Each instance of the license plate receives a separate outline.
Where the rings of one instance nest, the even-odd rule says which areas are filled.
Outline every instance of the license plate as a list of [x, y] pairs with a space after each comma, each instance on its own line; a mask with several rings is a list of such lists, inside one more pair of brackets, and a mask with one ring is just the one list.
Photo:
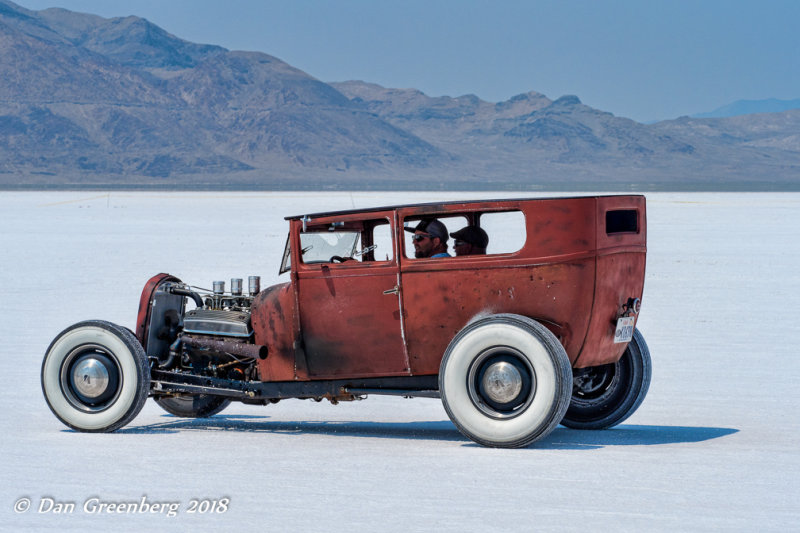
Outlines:
[[614, 338], [614, 343], [626, 343], [631, 341], [633, 335], [635, 319], [634, 317], [620, 317], [617, 322]]

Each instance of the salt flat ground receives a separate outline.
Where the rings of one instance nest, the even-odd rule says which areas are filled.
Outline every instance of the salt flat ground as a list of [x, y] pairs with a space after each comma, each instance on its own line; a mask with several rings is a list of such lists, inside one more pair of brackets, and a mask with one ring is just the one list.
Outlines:
[[[798, 311], [800, 306], [800, 194], [648, 194], [649, 250], [643, 310], [639, 324], [653, 353], [653, 380], [648, 397], [637, 413], [617, 429], [595, 432], [557, 428], [548, 438], [524, 450], [480, 448], [457, 433], [438, 400], [370, 397], [367, 401], [335, 405], [294, 400], [267, 407], [234, 405], [213, 419], [194, 421], [171, 417], [150, 400], [131, 425], [113, 434], [81, 434], [67, 429], [50, 413], [39, 388], [42, 355], [55, 334], [76, 321], [98, 318], [133, 327], [141, 288], [150, 275], [164, 271], [203, 287], [215, 280], [259, 274], [264, 286], [274, 283], [287, 229], [286, 214], [444, 199], [502, 197], [508, 194], [302, 193], [0, 193], [0, 240], [3, 293], [0, 328], [3, 385], [0, 389], [0, 479], [0, 530], [149, 530], [338, 531], [613, 531], [792, 530], [800, 524], [800, 372]], [[83, 507], [92, 497], [107, 502], [142, 501], [181, 503], [177, 515], [99, 514]], [[216, 500], [230, 498], [225, 514], [187, 513], [192, 500]], [[55, 514], [48, 499], [77, 504], [71, 513]], [[26, 496], [32, 508], [17, 514], [13, 505]]]

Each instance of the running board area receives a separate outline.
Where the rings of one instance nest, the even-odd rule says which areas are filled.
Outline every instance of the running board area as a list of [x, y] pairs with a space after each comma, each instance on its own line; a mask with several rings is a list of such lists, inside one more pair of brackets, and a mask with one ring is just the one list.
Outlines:
[[176, 372], [151, 369], [151, 394], [171, 393], [207, 394], [227, 397], [236, 400], [273, 400], [295, 398], [310, 398], [373, 395], [391, 395], [398, 396], [439, 398], [438, 383], [438, 376], [419, 376], [351, 379], [347, 380], [327, 380], [276, 382], [243, 381], [194, 375], [182, 372]]

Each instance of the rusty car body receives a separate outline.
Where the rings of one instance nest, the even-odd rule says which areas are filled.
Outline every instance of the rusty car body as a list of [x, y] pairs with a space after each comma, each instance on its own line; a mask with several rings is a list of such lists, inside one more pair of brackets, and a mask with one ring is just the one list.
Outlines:
[[[649, 351], [635, 324], [641, 303], [646, 257], [646, 209], [643, 195], [459, 201], [287, 216], [289, 231], [281, 267], [288, 281], [260, 290], [260, 278], [232, 279], [229, 291], [218, 281], [211, 290], [191, 286], [168, 274], [157, 274], [144, 284], [134, 331], [100, 320], [81, 322], [60, 333], [49, 347], [42, 366], [42, 387], [50, 409], [64, 424], [81, 431], [113, 431], [134, 419], [148, 396], [176, 416], [211, 417], [233, 401], [267, 404], [290, 398], [349, 401], [375, 394], [441, 398], [449, 417], [464, 435], [485, 446], [522, 447], [546, 436], [559, 423], [576, 428], [600, 429], [618, 424], [636, 410], [648, 390], [651, 372]], [[444, 258], [414, 258], [408, 229], [422, 221], [443, 220], [450, 232], [466, 224], [487, 228], [497, 217], [487, 254]], [[509, 249], [490, 249], [510, 235], [515, 239]]]

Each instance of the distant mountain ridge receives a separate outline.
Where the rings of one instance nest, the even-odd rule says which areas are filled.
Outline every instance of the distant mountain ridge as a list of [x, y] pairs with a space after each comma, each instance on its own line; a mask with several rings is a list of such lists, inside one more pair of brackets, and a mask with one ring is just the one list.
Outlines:
[[107, 18], [55, 8], [32, 12], [6, 0], [0, 0], [0, 187], [332, 188], [603, 189], [797, 188], [800, 178], [800, 111], [717, 119], [684, 118], [646, 125], [585, 106], [576, 95], [552, 99], [533, 91], [495, 104], [472, 95], [431, 97], [415, 89], [393, 89], [362, 81], [325, 83], [272, 56], [258, 52], [230, 51], [219, 46], [190, 43], [139, 17]]
[[752, 100], [739, 100], [730, 104], [720, 107], [710, 112], [695, 114], [691, 116], [694, 118], [720, 118], [762, 113], [779, 113], [790, 110], [800, 109], [800, 99], [784, 100], [769, 98], [770, 99]]

